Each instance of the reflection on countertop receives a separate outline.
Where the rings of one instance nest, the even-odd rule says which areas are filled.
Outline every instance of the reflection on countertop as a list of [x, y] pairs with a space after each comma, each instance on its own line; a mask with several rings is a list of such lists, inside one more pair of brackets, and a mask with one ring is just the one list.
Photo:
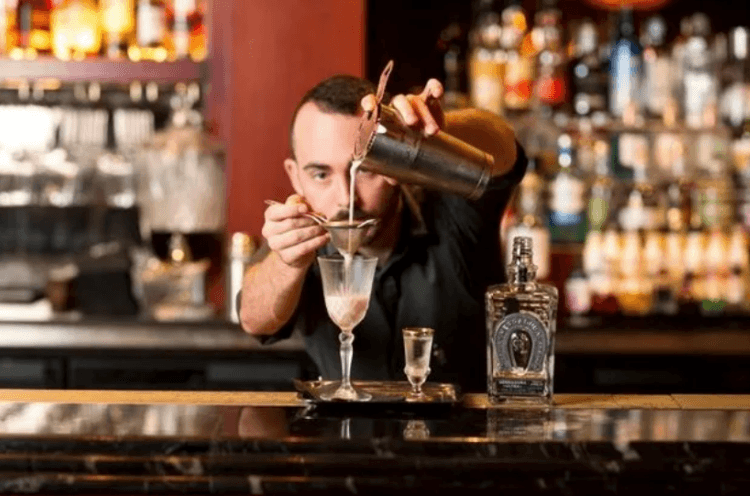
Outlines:
[[750, 465], [750, 409], [712, 410], [597, 408], [508, 409], [455, 407], [432, 410], [396, 410], [274, 406], [216, 405], [195, 403], [135, 404], [98, 403], [0, 402], [0, 492], [52, 493], [88, 491], [125, 490], [130, 494], [193, 492], [203, 493], [340, 491], [401, 493], [416, 490], [521, 490], [535, 494], [551, 488], [562, 494], [636, 494], [648, 488], [657, 493], [669, 490], [691, 494], [720, 494], [724, 488], [747, 488]]

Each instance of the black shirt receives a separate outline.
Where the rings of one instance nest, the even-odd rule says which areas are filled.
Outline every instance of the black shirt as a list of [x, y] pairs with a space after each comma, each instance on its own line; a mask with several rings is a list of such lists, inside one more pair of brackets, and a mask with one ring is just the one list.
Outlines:
[[[409, 326], [430, 327], [435, 329], [429, 381], [458, 383], [463, 391], [484, 391], [486, 387], [486, 326], [484, 296], [487, 287], [505, 280], [499, 236], [500, 219], [512, 192], [525, 173], [527, 162], [523, 149], [517, 144], [518, 158], [511, 171], [505, 175], [492, 178], [483, 196], [477, 201], [427, 190], [418, 204], [406, 201], [397, 245], [388, 261], [376, 273], [368, 311], [362, 322], [354, 329], [353, 356], [351, 372], [352, 380], [405, 380], [403, 342], [400, 329]], [[289, 337], [296, 328], [304, 338], [307, 351], [324, 379], [341, 379], [338, 330], [327, 314], [321, 285], [319, 268], [316, 262], [308, 271], [297, 309], [290, 321], [275, 334], [262, 341], [268, 343]], [[319, 254], [330, 254], [336, 250], [328, 245]]]

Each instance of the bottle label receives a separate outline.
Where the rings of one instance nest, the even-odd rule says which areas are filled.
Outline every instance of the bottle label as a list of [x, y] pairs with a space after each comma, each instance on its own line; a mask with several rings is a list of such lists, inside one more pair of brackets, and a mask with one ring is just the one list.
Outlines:
[[160, 44], [164, 38], [165, 28], [165, 13], [163, 9], [153, 5], [147, 4], [141, 4], [138, 9], [137, 18], [137, 41], [140, 46], [148, 46]]
[[545, 364], [545, 360], [548, 352], [549, 341], [545, 327], [536, 317], [523, 313], [513, 313], [505, 317], [496, 324], [494, 334], [495, 359], [497, 367], [492, 368], [502, 371], [515, 372], [543, 372]]
[[504, 102], [507, 107], [513, 109], [523, 109], [528, 107], [531, 101], [534, 75], [534, 60], [528, 57], [519, 57], [508, 59], [506, 68], [505, 79], [505, 89]]

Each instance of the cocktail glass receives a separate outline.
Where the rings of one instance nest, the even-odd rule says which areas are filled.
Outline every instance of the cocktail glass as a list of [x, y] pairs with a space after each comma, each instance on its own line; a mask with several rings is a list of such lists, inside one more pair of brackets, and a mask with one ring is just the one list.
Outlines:
[[322, 280], [326, 307], [330, 318], [341, 329], [339, 335], [342, 379], [338, 388], [331, 394], [321, 394], [323, 400], [366, 401], [371, 399], [371, 394], [353, 389], [350, 378], [353, 349], [352, 345], [354, 338], [353, 330], [363, 319], [368, 308], [373, 281], [378, 259], [374, 257], [355, 256], [346, 258], [334, 255], [318, 257]]
[[412, 391], [406, 396], [406, 401], [426, 401], [427, 397], [422, 390], [422, 386], [426, 380], [431, 371], [429, 367], [434, 331], [433, 329], [424, 327], [407, 327], [402, 330], [405, 354], [405, 366], [404, 371], [412, 387]]

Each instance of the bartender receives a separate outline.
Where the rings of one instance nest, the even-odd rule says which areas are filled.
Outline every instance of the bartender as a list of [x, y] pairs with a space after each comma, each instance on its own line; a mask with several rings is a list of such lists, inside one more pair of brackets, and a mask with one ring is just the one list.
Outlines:
[[[356, 178], [355, 218], [375, 217], [379, 222], [358, 253], [379, 258], [368, 312], [356, 329], [351, 374], [353, 380], [405, 380], [402, 328], [412, 326], [435, 328], [430, 381], [457, 383], [465, 392], [486, 390], [486, 335], [484, 296], [487, 286], [504, 281], [499, 235], [500, 220], [513, 190], [525, 173], [527, 160], [511, 128], [501, 117], [475, 109], [463, 109], [444, 113], [439, 103], [444, 89], [440, 82], [431, 78], [420, 94], [396, 95], [390, 102], [405, 123], [428, 136], [442, 130], [494, 156], [495, 160], [487, 190], [477, 201], [398, 183], [394, 178], [360, 170]], [[327, 314], [316, 256], [335, 253], [327, 232], [303, 214], [315, 211], [331, 219], [348, 218], [350, 169], [361, 113], [376, 108], [375, 89], [369, 81], [340, 74], [322, 81], [304, 95], [291, 118], [290, 155], [283, 164], [295, 193], [283, 203], [267, 207], [262, 232], [265, 241], [245, 275], [238, 301], [242, 329], [268, 343], [286, 339], [296, 330], [304, 337], [306, 349], [324, 379], [340, 379], [339, 330]]]

